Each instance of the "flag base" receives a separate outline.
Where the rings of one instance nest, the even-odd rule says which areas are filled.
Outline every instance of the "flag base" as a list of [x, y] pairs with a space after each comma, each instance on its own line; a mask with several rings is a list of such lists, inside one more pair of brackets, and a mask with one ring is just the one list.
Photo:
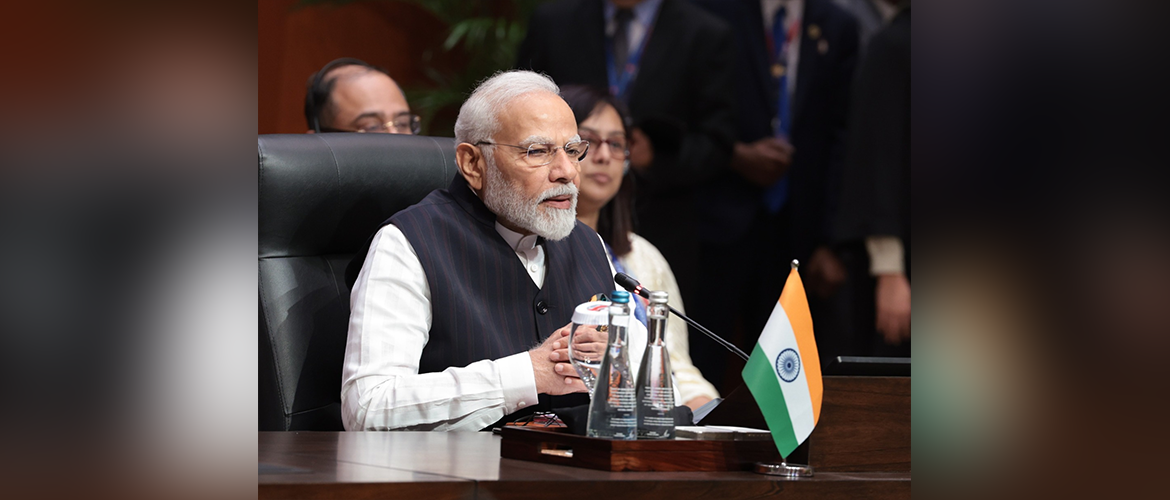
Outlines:
[[754, 467], [753, 471], [760, 474], [797, 478], [802, 477], [812, 477], [814, 474], [811, 466], [795, 464], [789, 464], [785, 462], [779, 463], [771, 463], [757, 462]]

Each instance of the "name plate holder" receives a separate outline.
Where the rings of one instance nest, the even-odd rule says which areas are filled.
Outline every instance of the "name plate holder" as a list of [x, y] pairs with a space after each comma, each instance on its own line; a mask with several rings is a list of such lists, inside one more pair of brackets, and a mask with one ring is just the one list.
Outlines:
[[[779, 461], [780, 457], [770, 435], [755, 433], [728, 433], [724, 435], [712, 435], [718, 439], [698, 439], [685, 437], [651, 440], [613, 440], [589, 437], [531, 427], [509, 427], [501, 429], [501, 457], [506, 458], [609, 471], [750, 471], [757, 462]], [[735, 434], [740, 434], [739, 438], [727, 439]], [[680, 434], [689, 435], [684, 429]]]

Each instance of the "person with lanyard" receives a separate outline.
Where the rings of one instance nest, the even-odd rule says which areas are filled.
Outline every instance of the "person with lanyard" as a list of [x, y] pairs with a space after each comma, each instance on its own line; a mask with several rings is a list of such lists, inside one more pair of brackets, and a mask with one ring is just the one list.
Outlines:
[[663, 0], [644, 0], [631, 6], [625, 1], [621, 7], [612, 2], [605, 2], [604, 9], [606, 24], [606, 62], [610, 94], [622, 101], [628, 103], [630, 85], [636, 76], [646, 44], [653, 30], [655, 17]]
[[[719, 237], [703, 240], [699, 254], [703, 265], [697, 293], [686, 298], [703, 305], [690, 316], [704, 325], [731, 325], [725, 335], [740, 346], [752, 346], [773, 310], [792, 259], [800, 260], [819, 340], [849, 329], [850, 314], [837, 309], [847, 285], [841, 283], [844, 258], [832, 237], [832, 218], [837, 202], [846, 141], [849, 94], [858, 48], [857, 22], [833, 0], [693, 0], [695, 5], [733, 27], [734, 51], [729, 64], [734, 84], [736, 139], [728, 169], [709, 182], [704, 203]], [[738, 382], [738, 360], [716, 349], [695, 348], [692, 359], [717, 387], [725, 390]]]
[[[800, 31], [800, 18], [803, 5], [802, 0], [772, 0], [761, 2], [767, 29], [768, 52], [771, 56], [770, 73], [774, 81], [776, 100], [776, 112], [773, 122], [774, 136], [788, 144], [792, 123], [791, 102], [795, 91], [796, 75], [799, 61]], [[765, 204], [770, 213], [777, 213], [787, 200], [789, 185], [789, 178], [786, 174], [766, 189]]]
[[[577, 219], [597, 231], [602, 238], [615, 270], [633, 276], [650, 289], [667, 291], [671, 305], [681, 311], [685, 311], [683, 300], [669, 264], [655, 246], [632, 231], [633, 179], [629, 174], [627, 114], [622, 103], [602, 90], [584, 86], [567, 86], [562, 89], [562, 96], [574, 112], [581, 138], [590, 143], [590, 153], [581, 165], [580, 189], [577, 210]], [[666, 344], [680, 400], [693, 411], [720, 394], [690, 360], [687, 325], [674, 317], [667, 325]], [[643, 324], [647, 325], [646, 300], [639, 297], [635, 302], [634, 316]]]
[[[709, 180], [726, 169], [735, 135], [734, 112], [735, 96], [730, 67], [733, 57], [731, 28], [686, 0], [556, 0], [537, 5], [528, 26], [528, 32], [517, 53], [517, 66], [549, 75], [560, 85], [586, 85], [608, 93], [627, 106], [632, 121], [627, 124], [630, 176], [638, 180], [637, 206], [633, 216], [638, 235], [655, 245], [669, 261], [683, 296], [697, 296], [701, 269], [700, 240], [721, 238], [726, 221], [706, 223]], [[696, 331], [696, 345], [715, 348], [715, 343]]]

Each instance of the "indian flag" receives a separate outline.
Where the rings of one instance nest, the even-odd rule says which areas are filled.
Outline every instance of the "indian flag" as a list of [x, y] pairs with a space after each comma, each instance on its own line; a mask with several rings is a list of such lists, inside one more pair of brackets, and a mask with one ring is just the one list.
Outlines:
[[823, 391], [820, 366], [811, 317], [802, 282], [794, 264], [780, 297], [742, 373], [745, 383], [753, 395], [763, 414], [781, 455], [787, 457], [810, 435], [819, 418]]

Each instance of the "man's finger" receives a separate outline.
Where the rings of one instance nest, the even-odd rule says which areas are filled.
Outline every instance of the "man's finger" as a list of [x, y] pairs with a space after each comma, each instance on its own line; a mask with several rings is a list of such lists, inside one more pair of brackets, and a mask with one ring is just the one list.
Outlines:
[[878, 328], [881, 333], [885, 342], [890, 345], [897, 345], [899, 342], [899, 338], [897, 333], [892, 325], [885, 323]]
[[579, 376], [574, 367], [570, 363], [564, 362], [557, 362], [554, 366], [554, 370], [559, 374], [576, 378]]
[[788, 162], [789, 156], [780, 151], [772, 150], [766, 150], [762, 156], [770, 162], [775, 163], [784, 164]]
[[566, 389], [565, 393], [582, 392], [586, 392], [587, 390], [583, 382], [578, 378], [566, 378], [565, 381]]
[[886, 343], [890, 345], [899, 345], [906, 336], [905, 331], [908, 327], [899, 315], [888, 312], [879, 314], [877, 327]]
[[879, 311], [875, 320], [875, 328], [883, 337], [888, 343], [890, 339], [892, 331], [890, 328], [889, 322], [886, 313]]

